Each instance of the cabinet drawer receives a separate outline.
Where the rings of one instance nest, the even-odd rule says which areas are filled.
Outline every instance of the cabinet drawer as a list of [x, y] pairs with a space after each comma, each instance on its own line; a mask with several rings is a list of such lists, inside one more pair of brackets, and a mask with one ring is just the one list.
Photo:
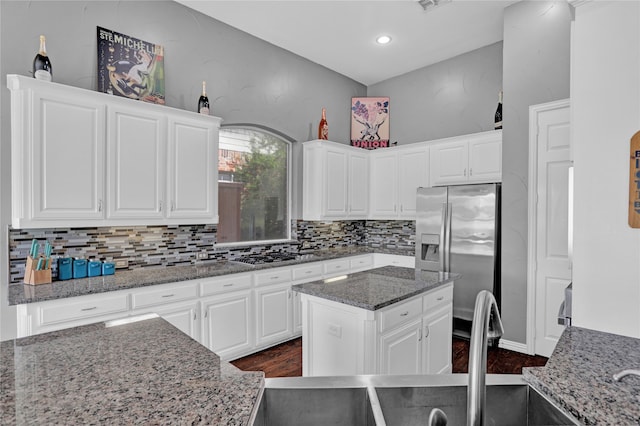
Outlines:
[[319, 262], [315, 262], [292, 268], [292, 275], [294, 281], [302, 280], [309, 281], [322, 278], [323, 269], [323, 264]]
[[264, 272], [258, 272], [254, 274], [255, 278], [256, 285], [261, 286], [280, 283], [291, 282], [291, 268], [275, 268]]
[[234, 274], [222, 277], [218, 277], [204, 280], [200, 283], [201, 295], [204, 296], [249, 288], [251, 287], [251, 276], [250, 272], [245, 274]]
[[185, 285], [179, 285], [163, 286], [160, 288], [152, 290], [148, 290], [141, 292], [132, 294], [132, 309], [138, 309], [158, 305], [191, 299], [198, 297], [198, 285], [196, 281]]
[[349, 259], [350, 269], [352, 271], [359, 271], [367, 269], [371, 269], [373, 265], [373, 256], [369, 255], [360, 256]]
[[129, 311], [128, 294], [122, 294], [115, 296], [108, 296], [88, 301], [83, 301], [72, 303], [65, 302], [61, 303], [57, 302], [48, 306], [42, 306], [39, 310], [39, 317], [41, 326], [101, 316], [109, 314], [121, 313], [125, 314]]
[[422, 299], [418, 298], [402, 303], [398, 306], [394, 306], [380, 313], [380, 332], [384, 333], [405, 322], [413, 318], [422, 314]]
[[324, 273], [330, 276], [334, 276], [339, 274], [348, 272], [349, 268], [349, 259], [336, 259], [338, 260], [324, 261]]
[[453, 298], [453, 286], [450, 285], [423, 296], [424, 310], [426, 312], [430, 310], [445, 304], [451, 302]]

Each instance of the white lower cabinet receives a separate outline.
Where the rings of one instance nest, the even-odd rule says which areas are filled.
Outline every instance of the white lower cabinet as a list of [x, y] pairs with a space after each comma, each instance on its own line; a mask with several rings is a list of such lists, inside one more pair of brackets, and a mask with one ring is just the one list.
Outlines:
[[422, 370], [422, 322], [420, 317], [404, 326], [391, 332], [383, 334], [380, 338], [380, 353], [379, 374], [393, 374], [397, 375], [408, 374], [420, 374]]
[[256, 319], [255, 327], [256, 331], [256, 348], [263, 347], [286, 340], [291, 337], [293, 328], [293, 322], [292, 317], [293, 309], [291, 285], [290, 283], [263, 287], [255, 289]]
[[451, 344], [442, 344], [447, 341], [451, 342], [452, 334], [452, 305], [449, 303], [422, 318], [423, 337], [422, 342], [422, 374], [432, 374], [451, 373], [452, 369], [452, 348]]
[[180, 303], [175, 303], [157, 307], [154, 307], [153, 311], [167, 321], [184, 333], [195, 340], [200, 341], [199, 301], [195, 301]]
[[251, 289], [223, 294], [206, 298], [201, 301], [202, 323], [202, 344], [217, 354], [224, 360], [232, 359], [250, 353], [253, 349], [252, 321], [253, 301]]

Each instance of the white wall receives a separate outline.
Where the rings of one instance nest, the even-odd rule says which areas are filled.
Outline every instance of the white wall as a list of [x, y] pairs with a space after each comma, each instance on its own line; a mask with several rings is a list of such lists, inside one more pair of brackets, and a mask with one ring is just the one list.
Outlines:
[[574, 152], [574, 177], [575, 181], [574, 210], [573, 325], [582, 327], [640, 338], [640, 229], [629, 228], [627, 219], [628, 205], [629, 141], [632, 135], [640, 129], [640, 2], [611, 2], [586, 2], [576, 7], [572, 41], [572, 140]]

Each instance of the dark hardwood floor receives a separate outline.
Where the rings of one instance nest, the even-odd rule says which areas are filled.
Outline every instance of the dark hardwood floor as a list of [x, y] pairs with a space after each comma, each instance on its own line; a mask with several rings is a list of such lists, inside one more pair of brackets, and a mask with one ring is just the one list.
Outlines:
[[[243, 371], [263, 371], [266, 378], [277, 377], [294, 377], [302, 375], [302, 341], [300, 337], [249, 356], [235, 360], [231, 363]], [[547, 358], [540, 356], [531, 356], [499, 348], [488, 347], [487, 356], [487, 372], [491, 374], [521, 374], [523, 367], [531, 367], [542, 366], [546, 364]], [[453, 373], [466, 373], [468, 364], [469, 341], [453, 337]]]

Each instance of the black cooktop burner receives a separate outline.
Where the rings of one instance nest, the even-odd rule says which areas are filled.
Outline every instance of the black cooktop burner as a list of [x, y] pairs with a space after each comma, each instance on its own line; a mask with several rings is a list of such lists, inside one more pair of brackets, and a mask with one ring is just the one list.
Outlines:
[[258, 254], [252, 255], [245, 255], [241, 256], [231, 259], [233, 261], [256, 265], [257, 264], [271, 263], [292, 260], [294, 260], [298, 257], [294, 254], [288, 253], [282, 253], [277, 252], [273, 253], [259, 255]]

